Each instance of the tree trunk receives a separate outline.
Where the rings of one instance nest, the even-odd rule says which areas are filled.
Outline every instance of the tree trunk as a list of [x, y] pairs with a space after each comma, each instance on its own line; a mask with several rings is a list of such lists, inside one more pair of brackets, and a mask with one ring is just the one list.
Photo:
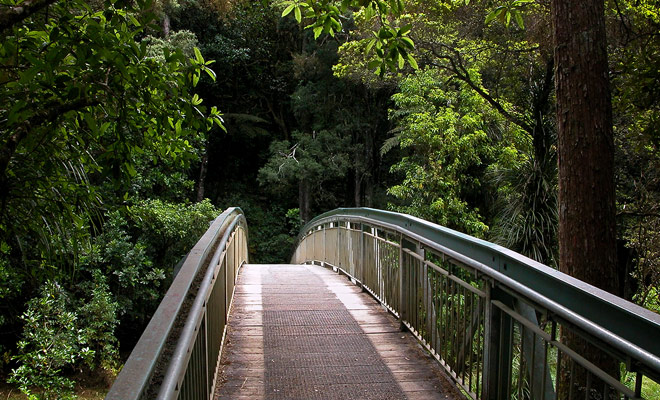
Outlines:
[[[611, 102], [609, 87], [603, 0], [553, 0], [551, 4], [554, 35], [555, 78], [557, 106], [559, 192], [559, 236], [560, 270], [574, 277], [613, 293], [617, 291], [615, 219], [614, 154]], [[618, 369], [616, 364], [603, 359], [600, 352], [566, 330], [562, 331], [562, 340], [616, 378]], [[573, 373], [574, 389], [584, 390], [584, 373], [577, 377]]]
[[365, 141], [366, 167], [367, 174], [365, 174], [363, 191], [364, 195], [364, 205], [367, 207], [372, 207], [373, 205], [374, 180], [376, 173], [376, 166], [375, 157], [376, 157], [374, 145], [376, 130], [368, 130]]
[[361, 151], [361, 147], [357, 142], [359, 141], [355, 137], [357, 135], [354, 135], [354, 139], [355, 144], [354, 151], [354, 207], [361, 207], [362, 190], [363, 168], [360, 161], [362, 157]]
[[200, 169], [199, 180], [197, 185], [197, 189], [196, 202], [200, 202], [204, 199], [205, 191], [205, 183], [208, 167], [208, 154], [206, 151], [202, 157]]
[[299, 181], [299, 203], [300, 217], [304, 226], [311, 218], [310, 211], [310, 205], [309, 186], [308, 182], [304, 179]]
[[553, 12], [555, 44], [558, 144], [560, 240], [560, 269], [564, 272], [615, 294], [617, 290], [615, 218], [614, 153], [611, 102], [608, 77], [603, 0], [574, 1], [570, 0], [553, 0]]
[[169, 36], [170, 32], [170, 18], [168, 14], [164, 12], [164, 14], [162, 22], [162, 29], [163, 37], [166, 38]]

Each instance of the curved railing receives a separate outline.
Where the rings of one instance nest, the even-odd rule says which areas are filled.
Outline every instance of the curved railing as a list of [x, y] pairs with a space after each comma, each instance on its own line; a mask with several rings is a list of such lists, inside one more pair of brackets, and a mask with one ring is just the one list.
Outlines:
[[219, 359], [224, 338], [228, 311], [230, 306], [239, 269], [248, 260], [247, 243], [247, 223], [240, 208], [229, 208], [215, 219], [208, 230], [189, 253], [158, 308], [107, 395], [105, 399], [128, 400], [148, 398], [169, 399], [193, 399], [210, 398], [213, 394]]
[[371, 209], [339, 209], [320, 215], [303, 228], [292, 263], [319, 263], [343, 272], [377, 299], [401, 320], [402, 328], [410, 330], [442, 365], [469, 397], [476, 399], [642, 399], [642, 389], [648, 379], [660, 381], [660, 316], [656, 314], [502, 247], [407, 215]]

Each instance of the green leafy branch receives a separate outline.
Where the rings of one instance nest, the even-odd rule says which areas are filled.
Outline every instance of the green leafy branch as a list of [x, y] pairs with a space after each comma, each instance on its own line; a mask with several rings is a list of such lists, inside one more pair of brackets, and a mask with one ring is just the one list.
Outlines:
[[343, 29], [342, 20], [342, 15], [351, 9], [364, 9], [366, 19], [378, 18], [380, 29], [373, 31], [373, 38], [368, 41], [366, 56], [376, 55], [376, 59], [369, 63], [369, 67], [378, 74], [382, 74], [388, 70], [393, 72], [404, 67], [406, 62], [414, 69], [418, 69], [418, 65], [412, 54], [415, 47], [413, 40], [408, 36], [412, 28], [411, 24], [401, 27], [394, 26], [388, 21], [402, 15], [404, 8], [402, 0], [343, 0], [338, 6], [336, 2], [326, 0], [314, 1], [289, 0], [282, 2], [283, 8], [282, 17], [292, 14], [298, 23], [302, 23], [303, 19], [311, 21], [304, 29], [313, 29], [315, 40], [322, 34], [328, 34], [333, 37]]
[[512, 19], [513, 19], [520, 28], [524, 30], [524, 24], [522, 16], [522, 12], [526, 5], [533, 2], [533, 0], [514, 0], [513, 2], [509, 2], [496, 8], [487, 15], [485, 22], [487, 24], [497, 18], [498, 20], [508, 28]]

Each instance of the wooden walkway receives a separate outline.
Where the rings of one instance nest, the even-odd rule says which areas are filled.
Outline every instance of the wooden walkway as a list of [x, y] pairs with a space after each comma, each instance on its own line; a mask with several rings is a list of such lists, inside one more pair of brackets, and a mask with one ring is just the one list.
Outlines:
[[216, 398], [239, 399], [455, 399], [464, 398], [441, 370], [440, 366], [421, 348], [412, 334], [399, 332], [399, 323], [371, 297], [344, 277], [320, 266], [302, 265], [245, 265], [240, 272], [229, 321], [228, 335], [221, 361], [221, 373], [217, 382]]

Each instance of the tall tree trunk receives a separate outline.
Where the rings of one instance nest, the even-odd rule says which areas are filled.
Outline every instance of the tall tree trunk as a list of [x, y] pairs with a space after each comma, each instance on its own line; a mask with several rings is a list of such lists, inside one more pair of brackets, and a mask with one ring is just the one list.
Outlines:
[[310, 192], [309, 185], [306, 179], [301, 179], [299, 182], [299, 203], [300, 217], [304, 226], [311, 218], [310, 211]]
[[360, 169], [356, 162], [356, 164], [354, 170], [354, 206], [357, 207], [362, 207], [361, 203], [362, 193], [361, 189], [362, 185], [361, 180], [362, 182], [361, 176]]
[[361, 165], [361, 159], [363, 156], [361, 153], [361, 146], [356, 142], [360, 141], [355, 137], [358, 135], [354, 135], [354, 175], [354, 207], [361, 207], [362, 193], [362, 182], [364, 174], [363, 172], [363, 168]]
[[162, 23], [162, 29], [163, 37], [166, 38], [169, 36], [170, 32], [170, 18], [168, 14], [164, 12]]
[[200, 170], [199, 178], [197, 186], [197, 190], [196, 201], [200, 202], [204, 199], [205, 191], [205, 184], [208, 167], [208, 153], [206, 150], [203, 156], [202, 155]]
[[[617, 291], [615, 219], [614, 152], [611, 103], [608, 74], [603, 0], [553, 0], [551, 4], [554, 33], [555, 80], [557, 103], [559, 191], [559, 236], [560, 270], [570, 275], [613, 293]], [[617, 365], [603, 358], [602, 353], [567, 331], [563, 329], [562, 340], [609, 373], [617, 376]], [[583, 372], [579, 377], [573, 376], [578, 390], [584, 390], [584, 382], [580, 382], [586, 376]]]
[[365, 145], [366, 163], [366, 167], [365, 169], [367, 172], [364, 179], [364, 187], [363, 191], [364, 195], [364, 205], [367, 207], [372, 207], [373, 205], [374, 180], [376, 173], [376, 166], [375, 157], [376, 157], [374, 145], [376, 130], [368, 130], [366, 136]]

